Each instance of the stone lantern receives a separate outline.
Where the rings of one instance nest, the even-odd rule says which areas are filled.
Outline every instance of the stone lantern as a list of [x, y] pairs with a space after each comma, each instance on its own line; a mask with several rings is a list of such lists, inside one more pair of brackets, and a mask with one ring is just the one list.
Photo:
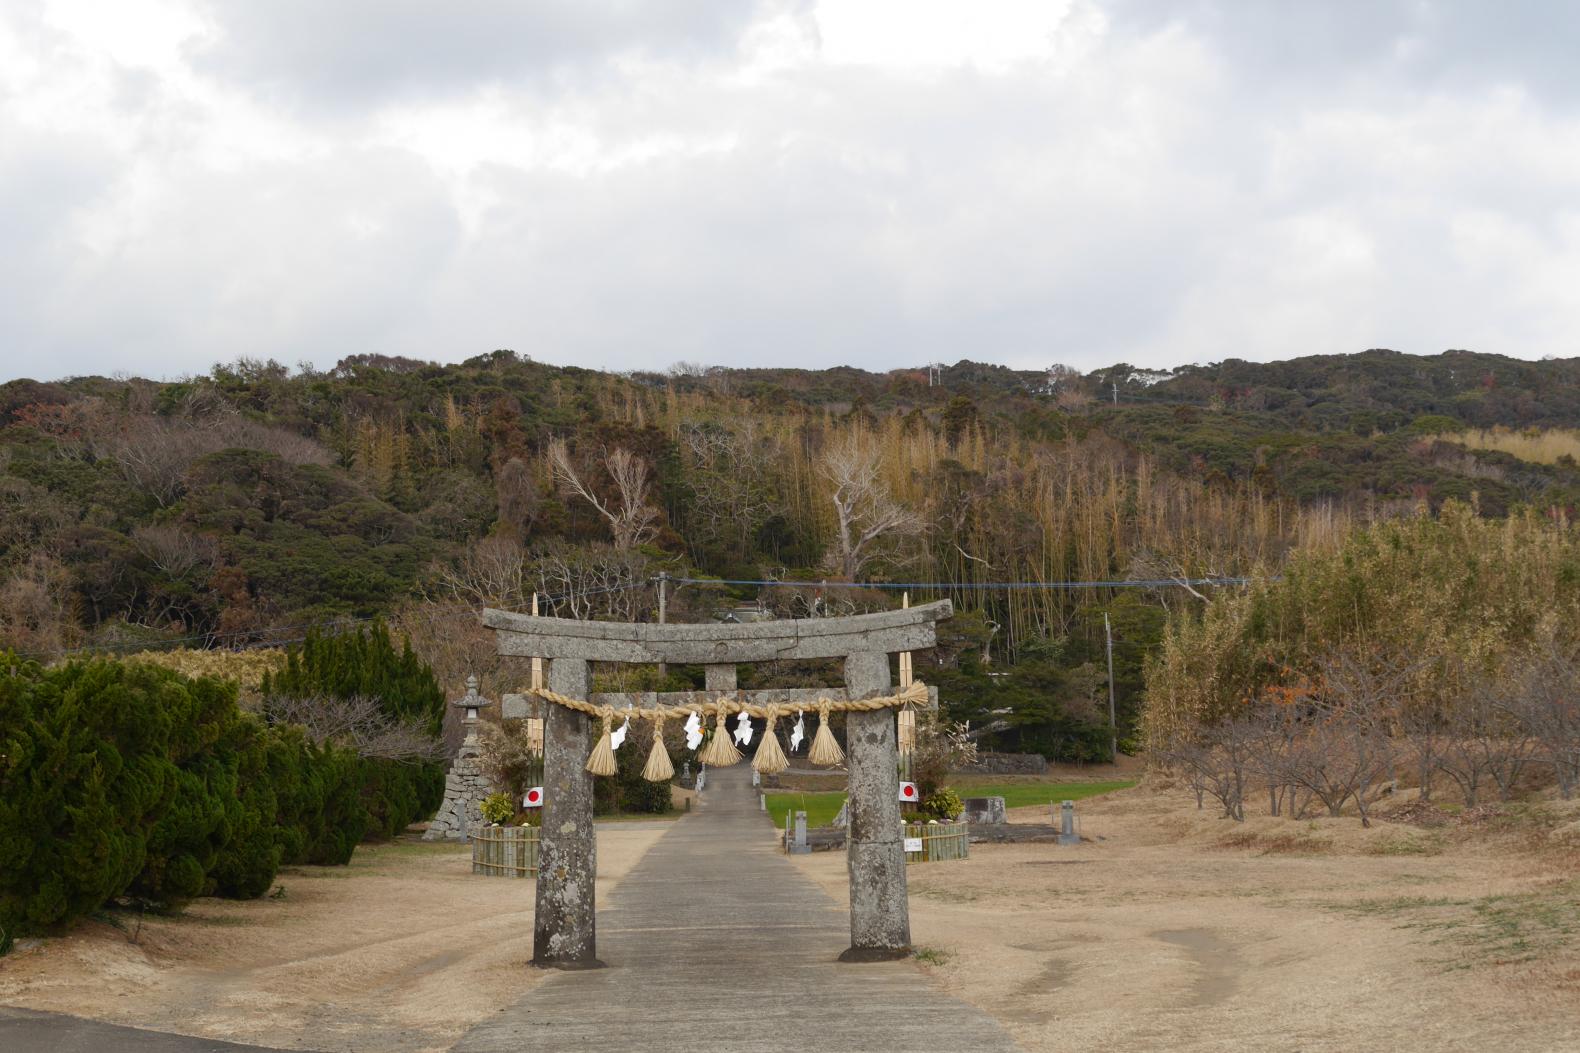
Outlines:
[[477, 729], [480, 709], [494, 705], [492, 701], [480, 695], [478, 691], [478, 682], [475, 676], [469, 676], [466, 682], [466, 695], [453, 701], [452, 705], [462, 710], [462, 720], [465, 734], [458, 756], [476, 756], [479, 751], [477, 739]]
[[468, 841], [470, 829], [483, 821], [479, 803], [494, 790], [478, 761], [481, 752], [477, 734], [480, 711], [494, 703], [479, 694], [477, 677], [469, 676], [466, 683], [466, 693], [449, 704], [461, 710], [465, 736], [447, 775], [444, 800], [423, 837], [424, 841], [445, 840]]

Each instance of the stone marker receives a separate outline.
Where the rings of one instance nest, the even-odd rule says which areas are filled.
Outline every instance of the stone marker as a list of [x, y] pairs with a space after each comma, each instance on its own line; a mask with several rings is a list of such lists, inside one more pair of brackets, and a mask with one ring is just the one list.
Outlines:
[[1007, 822], [1005, 800], [1000, 796], [990, 796], [986, 797], [971, 797], [964, 800], [964, 808], [961, 818], [972, 825], [1000, 825]]
[[1073, 800], [1062, 801], [1060, 821], [1060, 833], [1057, 840], [1060, 845], [1078, 845], [1081, 839], [1075, 831], [1075, 822]]
[[812, 851], [807, 840], [807, 815], [805, 811], [796, 811], [794, 821], [793, 836], [789, 848], [790, 854], [808, 854]]

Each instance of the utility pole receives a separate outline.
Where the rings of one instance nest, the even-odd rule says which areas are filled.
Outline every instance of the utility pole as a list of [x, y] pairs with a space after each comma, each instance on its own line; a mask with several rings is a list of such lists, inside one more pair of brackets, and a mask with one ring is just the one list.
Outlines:
[[1117, 405], [1117, 381], [1114, 381], [1112, 385], [1113, 392], [1112, 401], [1114, 405]]
[[[667, 624], [667, 588], [669, 577], [667, 571], [660, 571], [657, 579], [658, 589], [658, 624]], [[661, 661], [658, 666], [659, 676], [663, 677], [667, 675], [667, 663]]]
[[1117, 763], [1117, 731], [1111, 625], [1109, 615], [1106, 611], [1104, 615], [1108, 673], [1108, 683], [1111, 737], [1111, 763]]

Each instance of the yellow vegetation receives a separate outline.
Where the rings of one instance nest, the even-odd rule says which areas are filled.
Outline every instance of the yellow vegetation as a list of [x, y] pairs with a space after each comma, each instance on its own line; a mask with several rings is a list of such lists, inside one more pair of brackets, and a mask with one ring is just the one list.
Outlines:
[[285, 667], [285, 652], [277, 649], [260, 649], [241, 651], [176, 649], [163, 651], [145, 651], [130, 655], [127, 660], [156, 665], [173, 670], [189, 677], [209, 676], [238, 682], [243, 705], [258, 701], [258, 690], [265, 674], [277, 672]]
[[1519, 459], [1533, 463], [1552, 464], [1566, 456], [1580, 461], [1580, 429], [1531, 429], [1518, 431], [1500, 427], [1488, 430], [1475, 430], [1462, 433], [1437, 435], [1431, 438], [1455, 443], [1471, 449], [1488, 450], [1506, 453]]

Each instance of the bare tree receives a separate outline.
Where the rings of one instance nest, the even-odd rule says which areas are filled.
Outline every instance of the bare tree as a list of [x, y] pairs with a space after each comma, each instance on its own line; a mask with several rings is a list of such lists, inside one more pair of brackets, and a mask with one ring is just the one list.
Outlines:
[[525, 539], [538, 515], [541, 498], [537, 482], [528, 466], [519, 458], [510, 458], [496, 473], [497, 517], [502, 529], [518, 540]]
[[1152, 751], [1153, 760], [1164, 770], [1184, 780], [1195, 796], [1198, 810], [1203, 809], [1205, 797], [1208, 791], [1213, 763], [1210, 749], [1198, 742], [1182, 739], [1156, 747]]
[[1479, 672], [1467, 679], [1464, 692], [1456, 707], [1455, 719], [1450, 726], [1448, 739], [1439, 762], [1439, 768], [1458, 784], [1467, 806], [1475, 806], [1488, 779], [1496, 786], [1499, 800], [1509, 800], [1520, 778], [1540, 747], [1506, 704], [1506, 690], [1499, 672]]
[[385, 713], [378, 699], [366, 696], [339, 698], [321, 695], [303, 697], [281, 696], [271, 697], [265, 705], [265, 717], [272, 723], [301, 725], [316, 743], [328, 742], [354, 750], [362, 757], [404, 760], [411, 759], [436, 760], [444, 753], [440, 741], [423, 729], [420, 721], [402, 721]]
[[875, 544], [882, 539], [915, 536], [924, 532], [925, 522], [921, 516], [896, 500], [879, 477], [877, 450], [854, 431], [831, 444], [824, 453], [820, 473], [835, 487], [831, 496], [836, 518], [836, 547], [828, 560], [846, 580], [855, 581], [877, 554]]
[[617, 447], [604, 456], [604, 466], [616, 490], [617, 498], [606, 502], [582, 479], [571, 459], [567, 445], [562, 439], [550, 443], [549, 456], [556, 477], [574, 493], [588, 502], [608, 522], [615, 547], [621, 550], [631, 550], [654, 536], [658, 511], [649, 504], [649, 470], [645, 462], [627, 450]]
[[1342, 706], [1323, 706], [1307, 726], [1301, 748], [1292, 754], [1288, 774], [1293, 783], [1310, 791], [1327, 809], [1330, 816], [1339, 817], [1345, 804], [1353, 798], [1364, 826], [1370, 826], [1369, 813], [1372, 788], [1387, 775], [1395, 760], [1389, 736], [1369, 715], [1349, 710]]
[[1309, 790], [1328, 810], [1330, 816], [1338, 816], [1347, 802], [1353, 799], [1363, 826], [1369, 827], [1373, 788], [1391, 774], [1398, 760], [1388, 724], [1389, 701], [1403, 674], [1398, 664], [1341, 650], [1318, 661], [1321, 685], [1308, 707], [1304, 730], [1289, 757], [1286, 771], [1291, 783]]
[[133, 528], [131, 535], [133, 546], [156, 568], [170, 578], [181, 579], [194, 570], [212, 571], [218, 562], [217, 549], [212, 539], [188, 531], [175, 524], [155, 524]]
[[132, 388], [131, 411], [117, 415], [101, 415], [91, 420], [91, 449], [117, 464], [126, 480], [153, 498], [162, 507], [170, 505], [184, 491], [186, 470], [198, 458], [228, 448], [250, 448], [273, 454], [290, 463], [328, 465], [334, 460], [328, 450], [311, 438], [249, 419], [224, 402], [222, 397], [207, 386], [199, 386], [189, 395], [180, 416], [167, 417], [136, 409], [147, 396], [142, 387]]
[[75, 641], [78, 631], [69, 571], [59, 562], [41, 551], [35, 551], [0, 583], [0, 645], [25, 651], [58, 649]]
[[555, 543], [535, 555], [528, 572], [545, 604], [543, 612], [584, 620], [601, 617], [634, 622], [639, 614], [649, 608], [651, 592], [648, 583], [652, 576], [651, 564], [640, 552], [606, 548], [581, 548]]
[[440, 595], [474, 605], [507, 608], [518, 608], [525, 602], [528, 577], [528, 557], [520, 544], [513, 538], [497, 535], [475, 541], [453, 562], [439, 565], [434, 575], [435, 586]]
[[703, 538], [715, 541], [727, 540], [743, 550], [757, 529], [784, 506], [772, 484], [772, 467], [779, 453], [774, 444], [759, 434], [755, 423], [747, 419], [734, 430], [709, 422], [689, 422], [682, 430], [683, 450], [689, 462], [688, 480], [694, 493], [688, 519]]
[[1566, 800], [1571, 799], [1580, 783], [1580, 659], [1574, 651], [1549, 638], [1539, 643], [1527, 657], [1522, 671], [1503, 707], [1540, 746], [1543, 760], [1552, 766], [1561, 796]]
[[1287, 805], [1292, 816], [1303, 812], [1304, 802], [1299, 797], [1299, 787], [1292, 781], [1290, 773], [1303, 746], [1304, 727], [1294, 705], [1265, 706], [1252, 724], [1257, 736], [1250, 770], [1261, 782], [1268, 794], [1270, 816], [1278, 817]]

